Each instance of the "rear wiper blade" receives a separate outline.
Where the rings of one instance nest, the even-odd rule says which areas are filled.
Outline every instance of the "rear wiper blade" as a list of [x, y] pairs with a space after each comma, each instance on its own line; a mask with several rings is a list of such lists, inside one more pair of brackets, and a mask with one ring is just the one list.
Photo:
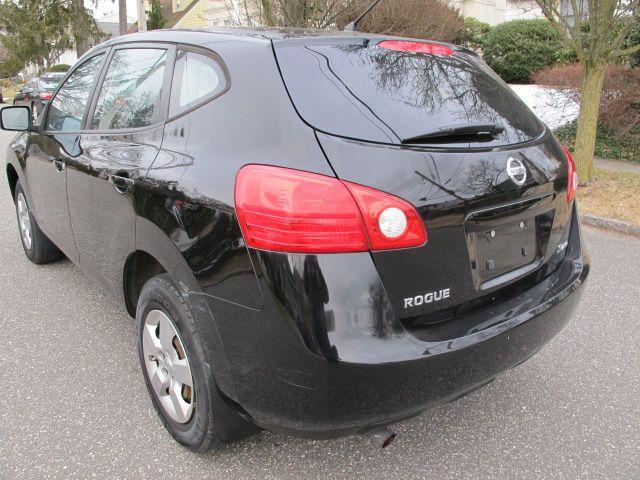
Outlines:
[[402, 139], [402, 143], [412, 143], [429, 142], [444, 138], [445, 139], [449, 137], [480, 136], [485, 135], [490, 136], [494, 136], [498, 135], [504, 131], [504, 126], [494, 123], [469, 123], [465, 124], [449, 125], [440, 127], [436, 130], [415, 136]]

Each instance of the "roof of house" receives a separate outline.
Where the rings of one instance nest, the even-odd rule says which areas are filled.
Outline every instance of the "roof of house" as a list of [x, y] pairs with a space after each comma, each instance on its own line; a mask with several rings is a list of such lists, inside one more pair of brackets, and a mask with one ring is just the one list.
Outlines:
[[[163, 13], [165, 20], [165, 24], [164, 28], [168, 29], [173, 28], [179, 23], [182, 18], [189, 14], [191, 11], [198, 3], [204, 3], [199, 0], [192, 0], [184, 9], [180, 11], [167, 14]], [[129, 27], [127, 33], [138, 33], [138, 26], [137, 22]]]
[[205, 1], [201, 0], [194, 0], [182, 13], [179, 19], [167, 28], [184, 28], [189, 29], [206, 27], [206, 23], [204, 17], [204, 13]]
[[119, 27], [119, 23], [100, 21], [97, 23], [100, 30], [106, 34], [108, 38], [112, 38], [116, 37], [120, 35]]

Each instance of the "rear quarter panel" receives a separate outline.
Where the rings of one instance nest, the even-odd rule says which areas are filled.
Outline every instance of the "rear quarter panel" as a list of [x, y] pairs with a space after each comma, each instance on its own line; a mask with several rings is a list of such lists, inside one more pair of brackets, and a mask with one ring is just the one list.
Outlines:
[[226, 93], [195, 110], [167, 122], [160, 153], [145, 177], [145, 192], [138, 205], [137, 245], [150, 241], [145, 236], [161, 232], [172, 244], [194, 275], [196, 282], [191, 288], [220, 299], [254, 309], [262, 308], [262, 295], [249, 254], [243, 240], [234, 209], [234, 188], [236, 174], [241, 167], [251, 163], [279, 165], [333, 175], [311, 129], [301, 122], [288, 98], [278, 71], [270, 42], [242, 41], [238, 42], [217, 42], [204, 45], [220, 55], [228, 68], [231, 85]]

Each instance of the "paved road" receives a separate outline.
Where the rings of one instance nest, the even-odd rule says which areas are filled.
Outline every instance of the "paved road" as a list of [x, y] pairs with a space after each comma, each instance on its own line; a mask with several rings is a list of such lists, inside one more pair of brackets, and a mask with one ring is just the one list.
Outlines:
[[595, 160], [595, 165], [596, 167], [617, 172], [628, 173], [633, 173], [640, 174], [640, 163], [634, 163], [626, 161], [622, 161], [617, 159], [613, 159], [601, 158], [597, 157]]
[[[585, 228], [594, 266], [585, 299], [571, 324], [537, 356], [479, 391], [453, 403], [397, 425], [398, 439], [386, 450], [377, 450], [363, 437], [326, 441], [310, 441], [263, 433], [246, 442], [204, 456], [195, 455], [178, 446], [163, 429], [151, 406], [138, 368], [132, 319], [67, 261], [41, 267], [30, 264], [22, 254], [8, 190], [2, 182], [0, 192], [0, 479], [91, 478], [371, 478], [532, 478], [587, 478], [638, 479], [640, 470], [640, 240]], [[4, 158], [7, 135], [0, 133], [0, 158]]]

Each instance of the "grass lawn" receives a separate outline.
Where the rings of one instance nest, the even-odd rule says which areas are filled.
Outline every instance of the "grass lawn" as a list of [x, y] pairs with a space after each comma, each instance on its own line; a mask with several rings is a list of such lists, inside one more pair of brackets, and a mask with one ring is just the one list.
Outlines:
[[580, 186], [577, 192], [578, 204], [581, 214], [588, 213], [599, 216], [617, 219], [640, 225], [640, 174], [613, 172], [608, 170], [596, 169], [596, 179], [586, 186]]

